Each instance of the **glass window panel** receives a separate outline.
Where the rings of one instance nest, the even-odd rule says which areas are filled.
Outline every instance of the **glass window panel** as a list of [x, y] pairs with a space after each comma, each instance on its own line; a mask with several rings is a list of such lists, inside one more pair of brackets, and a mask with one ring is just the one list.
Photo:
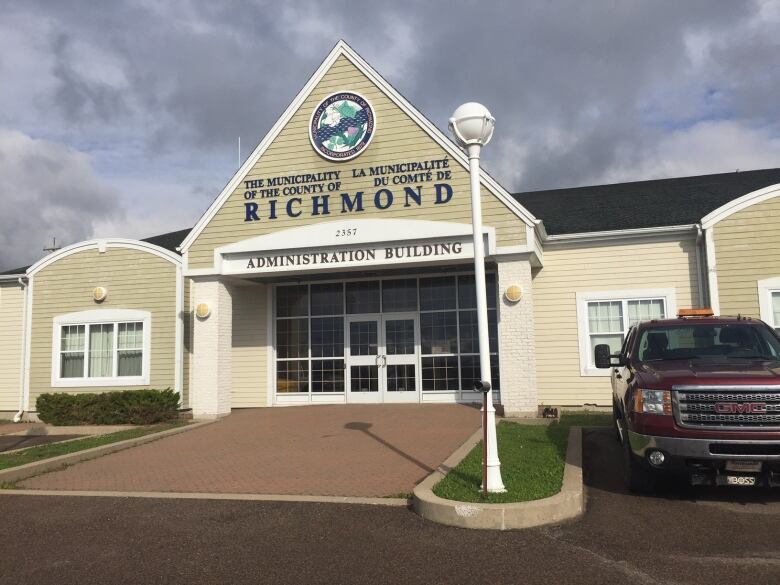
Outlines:
[[390, 312], [416, 311], [418, 298], [417, 283], [417, 279], [403, 279], [401, 280], [387, 280], [382, 282], [382, 312]]
[[385, 337], [386, 351], [387, 355], [398, 355], [415, 354], [415, 342], [414, 319], [388, 319], [385, 323]]
[[344, 355], [344, 321], [343, 317], [311, 318], [311, 353], [312, 357], [335, 357]]
[[445, 312], [421, 313], [420, 318], [421, 340], [421, 350], [422, 354], [432, 354], [457, 353], [457, 315], [456, 311], [449, 311]]
[[[481, 373], [478, 355], [460, 356], [461, 371], [461, 389], [467, 391], [475, 389], [475, 383], [481, 379]], [[497, 355], [490, 355], [490, 367], [491, 385], [494, 390], [500, 389], [499, 365], [499, 360]]]
[[435, 277], [433, 278], [420, 278], [419, 285], [420, 309], [424, 311], [429, 310], [439, 310], [452, 309], [456, 308], [456, 294], [455, 277]]
[[415, 365], [411, 364], [402, 364], [398, 365], [387, 365], [387, 390], [390, 392], [396, 392], [415, 391], [416, 387]]
[[285, 319], [277, 320], [276, 342], [277, 358], [289, 358], [308, 357], [308, 319]]
[[85, 347], [85, 325], [70, 325], [61, 327], [61, 351], [84, 351]]
[[277, 361], [277, 393], [285, 393], [308, 392], [309, 387], [308, 378], [308, 361], [304, 360], [295, 360], [293, 361]]
[[142, 376], [142, 350], [119, 350], [117, 357], [118, 376]]
[[82, 378], [84, 375], [84, 352], [65, 352], [61, 354], [60, 367], [60, 378]]
[[774, 321], [772, 325], [776, 328], [780, 328], [780, 291], [773, 291], [771, 294], [773, 317]]
[[369, 355], [378, 355], [378, 334], [377, 323], [374, 319], [370, 321], [356, 321], [350, 322], [350, 336], [349, 340], [350, 348], [350, 355], [354, 356]]
[[312, 374], [312, 392], [344, 392], [344, 359], [338, 359], [336, 360], [312, 360], [311, 364]]
[[130, 349], [142, 349], [143, 345], [143, 322], [131, 322], [129, 323], [119, 323], [117, 331], [117, 347], [119, 350]]
[[89, 325], [89, 377], [113, 377], [114, 331], [114, 324]]
[[362, 281], [360, 282], [350, 282], [346, 283], [346, 307], [347, 313], [353, 314], [366, 313], [376, 313], [380, 312], [380, 286], [379, 281]]
[[378, 392], [378, 367], [375, 365], [359, 365], [350, 367], [350, 388], [351, 392]]
[[[458, 305], [460, 309], [469, 308], [476, 308], [476, 297], [475, 276], [473, 275], [462, 275], [458, 276]], [[487, 306], [495, 309], [497, 300], [496, 281], [495, 274], [488, 273], [485, 275], [486, 281], [486, 288]]]
[[311, 298], [311, 315], [341, 315], [344, 311], [344, 292], [342, 283], [325, 283], [323, 284], [312, 284], [310, 292]]
[[622, 301], [597, 301], [588, 303], [588, 307], [589, 329], [590, 333], [623, 333]]
[[308, 301], [308, 285], [291, 285], [277, 287], [276, 292], [276, 308], [278, 317], [306, 316], [308, 313], [309, 302]]
[[457, 390], [459, 385], [458, 368], [458, 356], [438, 356], [434, 357], [422, 357], [422, 389], [428, 391]]
[[628, 300], [629, 327], [635, 325], [637, 322], [655, 319], [663, 319], [665, 315], [664, 304], [664, 299], [643, 299], [639, 300]]
[[599, 344], [608, 344], [610, 347], [610, 351], [613, 355], [619, 353], [623, 343], [623, 334], [601, 334], [599, 335], [591, 335], [591, 342], [590, 365], [595, 367], [595, 346]]

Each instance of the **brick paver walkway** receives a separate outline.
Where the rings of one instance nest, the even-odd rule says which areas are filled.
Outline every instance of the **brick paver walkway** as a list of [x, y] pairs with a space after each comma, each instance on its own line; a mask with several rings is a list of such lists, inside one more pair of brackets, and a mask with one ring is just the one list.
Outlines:
[[479, 411], [462, 405], [329, 405], [236, 411], [216, 423], [20, 482], [20, 487], [39, 489], [74, 490], [193, 492], [358, 496], [385, 496], [408, 492], [469, 437], [480, 426]]

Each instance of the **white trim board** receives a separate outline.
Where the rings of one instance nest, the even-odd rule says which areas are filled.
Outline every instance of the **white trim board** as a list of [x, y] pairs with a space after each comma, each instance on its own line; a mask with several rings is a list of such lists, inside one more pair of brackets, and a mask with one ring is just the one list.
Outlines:
[[[179, 247], [182, 252], [186, 252], [228, 199], [309, 96], [339, 57], [345, 57], [436, 142], [444, 149], [451, 158], [459, 163], [465, 170], [469, 169], [468, 159], [465, 153], [428, 120], [384, 79], [344, 41], [340, 40], [266, 135], [202, 216]], [[511, 211], [528, 225], [536, 225], [539, 221], [490, 176], [482, 169], [480, 175], [481, 183]]]
[[137, 240], [111, 238], [113, 239], [96, 239], [79, 242], [62, 248], [46, 256], [31, 266], [27, 272], [27, 276], [32, 276], [49, 265], [65, 257], [85, 250], [94, 249], [103, 252], [110, 248], [120, 248], [133, 249], [150, 253], [168, 261], [177, 266], [181, 266], [181, 257], [176, 254], [158, 246]]
[[751, 192], [729, 202], [716, 209], [704, 217], [701, 222], [704, 229], [708, 229], [733, 214], [746, 208], [769, 199], [780, 195], [780, 184], [775, 184]]

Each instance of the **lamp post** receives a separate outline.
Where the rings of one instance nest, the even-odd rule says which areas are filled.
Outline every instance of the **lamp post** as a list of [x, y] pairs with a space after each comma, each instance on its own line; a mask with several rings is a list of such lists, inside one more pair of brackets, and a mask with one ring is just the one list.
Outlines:
[[480, 371], [481, 381], [477, 384], [478, 389], [486, 388], [483, 406], [483, 426], [485, 446], [483, 460], [483, 491], [496, 493], [506, 491], [501, 477], [500, 462], [498, 455], [495, 422], [495, 410], [492, 397], [489, 346], [488, 321], [485, 274], [484, 269], [484, 243], [482, 229], [482, 221], [480, 191], [480, 165], [479, 161], [481, 148], [489, 142], [492, 136], [495, 124], [495, 120], [485, 106], [474, 102], [468, 102], [458, 107], [449, 120], [449, 128], [459, 145], [466, 150], [469, 160], [473, 239], [478, 328]]

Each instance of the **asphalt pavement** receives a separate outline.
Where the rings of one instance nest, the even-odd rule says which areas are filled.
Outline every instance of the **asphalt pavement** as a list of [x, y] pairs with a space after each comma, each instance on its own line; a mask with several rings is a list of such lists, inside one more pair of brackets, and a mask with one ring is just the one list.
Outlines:
[[780, 491], [754, 491], [743, 488], [695, 490], [673, 485], [666, 493], [651, 498], [628, 495], [621, 486], [620, 454], [608, 430], [585, 432], [585, 473], [589, 501], [584, 518], [562, 525], [504, 533], [449, 528], [424, 521], [407, 509], [331, 504], [8, 495], [0, 496], [3, 529], [0, 581], [5, 584], [210, 584], [244, 583], [345, 584], [467, 583], [514, 584], [689, 584], [742, 583], [774, 585], [780, 583]]

